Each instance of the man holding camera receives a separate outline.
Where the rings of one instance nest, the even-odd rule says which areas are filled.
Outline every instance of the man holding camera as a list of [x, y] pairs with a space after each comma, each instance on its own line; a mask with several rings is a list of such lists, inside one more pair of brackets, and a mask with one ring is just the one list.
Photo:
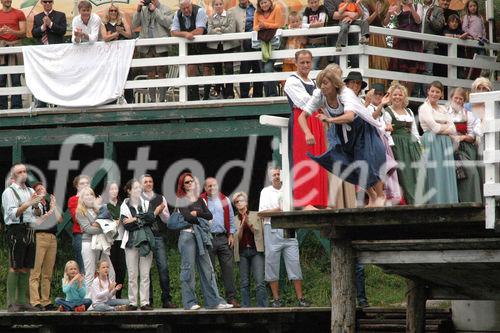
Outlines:
[[37, 208], [43, 196], [38, 195], [30, 188], [26, 186], [27, 176], [27, 169], [25, 165], [19, 163], [12, 166], [10, 172], [10, 178], [11, 184], [4, 191], [2, 195], [2, 206], [6, 228], [6, 234], [9, 256], [9, 270], [7, 276], [7, 294], [8, 312], [32, 311], [35, 309], [27, 302], [26, 296], [29, 278], [29, 270], [34, 267], [35, 255], [35, 238], [33, 226], [37, 217], [41, 215]]
[[[132, 30], [140, 26], [139, 38], [153, 38], [168, 37], [170, 26], [172, 22], [172, 16], [168, 7], [160, 3], [159, 0], [139, 0], [136, 11], [133, 16], [132, 23]], [[138, 48], [139, 52], [143, 58], [165, 57], [168, 56], [168, 50], [166, 45], [158, 45], [156, 46], [143, 46]], [[147, 72], [148, 79], [162, 78], [166, 78], [166, 66], [155, 66], [153, 67], [148, 67]], [[167, 87], [161, 87], [159, 90], [159, 102], [164, 102], [166, 98]], [[157, 88], [149, 88], [149, 94], [150, 102], [156, 102]]]

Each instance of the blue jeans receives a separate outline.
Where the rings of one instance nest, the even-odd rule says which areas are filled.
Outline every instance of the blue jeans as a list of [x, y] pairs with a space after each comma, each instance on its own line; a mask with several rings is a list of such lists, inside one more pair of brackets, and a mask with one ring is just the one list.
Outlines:
[[[266, 81], [268, 82], [264, 82], [264, 88], [265, 96], [268, 97], [278, 96], [277, 89], [277, 82], [275, 81]], [[274, 66], [275, 60], [270, 60], [266, 62], [265, 63], [261, 61], [260, 64], [261, 68], [261, 72], [266, 73], [270, 73], [274, 72]]]
[[104, 303], [101, 303], [93, 304], [92, 309], [93, 307], [92, 311], [103, 312], [114, 311], [116, 306], [124, 305], [128, 305], [130, 304], [129, 300], [123, 299], [111, 299]]
[[215, 273], [207, 249], [202, 256], [199, 253], [194, 234], [190, 232], [181, 231], [179, 236], [178, 247], [181, 258], [181, 268], [180, 273], [182, 301], [184, 309], [190, 309], [193, 305], [198, 304], [197, 297], [195, 293], [195, 264], [200, 276], [201, 288], [204, 298], [206, 308], [214, 308], [226, 302], [219, 295], [217, 286]]
[[74, 232], [73, 237], [72, 243], [74, 254], [75, 260], [77, 263], [79, 267], [80, 273], [84, 275], [85, 273], [85, 268], [81, 252], [82, 248], [82, 234], [75, 234]]
[[[161, 299], [163, 305], [168, 304], [171, 299], [169, 283], [170, 283], [169, 279], [168, 260], [166, 249], [165, 242], [162, 236], [155, 236], [156, 247], [153, 251], [153, 256], [155, 260], [160, 280], [160, 286], [162, 290]], [[153, 305], [153, 283], [150, 283], [150, 305]]]
[[61, 306], [67, 311], [74, 311], [75, 308], [79, 306], [84, 305], [85, 305], [86, 310], [92, 304], [92, 300], [87, 298], [85, 298], [80, 302], [71, 301], [67, 301], [63, 298], [57, 297], [55, 300], [55, 304], [59, 306]]
[[[22, 108], [22, 99], [21, 95], [11, 95], [11, 109], [17, 109]], [[21, 74], [10, 74], [12, 87], [16, 87], [21, 86]], [[8, 96], [0, 96], [0, 109], [8, 109]], [[7, 74], [3, 74], [5, 75], [0, 75], [0, 87], [7, 87]], [[8, 66], [6, 64], [0, 66]]]
[[364, 265], [357, 263], [355, 265], [356, 289], [357, 287], [357, 297], [358, 303], [362, 303], [367, 302], [366, 294], [365, 289], [365, 282]]
[[267, 291], [264, 276], [264, 254], [259, 252], [254, 248], [246, 248], [240, 252], [240, 260], [239, 264], [240, 272], [240, 278], [242, 302], [242, 307], [250, 307], [250, 271], [253, 276], [256, 288], [256, 301], [258, 307], [268, 307]]

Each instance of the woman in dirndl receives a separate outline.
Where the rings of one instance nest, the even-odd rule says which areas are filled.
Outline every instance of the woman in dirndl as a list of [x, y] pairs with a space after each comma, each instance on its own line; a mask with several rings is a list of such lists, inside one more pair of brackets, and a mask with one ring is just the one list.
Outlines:
[[378, 122], [373, 118], [371, 113], [351, 89], [345, 87], [340, 76], [340, 68], [334, 66], [324, 70], [317, 76], [317, 83], [320, 88], [315, 90], [305, 109], [304, 115], [311, 115], [313, 111], [323, 107], [325, 113], [320, 113], [316, 117], [330, 126], [328, 131], [329, 149], [322, 155], [307, 154], [324, 168], [348, 182], [352, 184], [357, 185], [366, 190], [369, 198], [368, 207], [384, 206], [385, 202], [384, 185], [381, 178], [385, 172], [385, 166], [386, 160], [385, 149], [380, 137], [381, 130]]
[[458, 194], [453, 147], [451, 136], [456, 134], [456, 129], [452, 119], [444, 106], [437, 104], [443, 95], [444, 88], [441, 82], [437, 81], [433, 81], [429, 86], [427, 92], [427, 99], [419, 108], [418, 112], [420, 124], [424, 132], [422, 139], [426, 175], [423, 193], [417, 193], [416, 199], [417, 203], [432, 203], [430, 204], [458, 203]]
[[480, 121], [472, 112], [468, 111], [464, 108], [464, 104], [467, 100], [467, 91], [460, 87], [453, 89], [452, 98], [447, 110], [451, 117], [456, 127], [457, 135], [453, 137], [456, 147], [455, 159], [459, 159], [460, 168], [462, 168], [462, 172], [457, 172], [458, 197], [460, 202], [482, 202], [481, 187], [481, 179], [478, 167], [478, 154], [476, 142], [476, 135], [474, 130]]

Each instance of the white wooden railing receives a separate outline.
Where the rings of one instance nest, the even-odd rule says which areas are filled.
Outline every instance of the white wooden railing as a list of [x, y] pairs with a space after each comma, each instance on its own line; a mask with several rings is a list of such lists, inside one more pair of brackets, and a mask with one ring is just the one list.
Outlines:
[[[457, 78], [457, 67], [473, 67], [492, 71], [500, 71], [500, 64], [485, 58], [473, 60], [456, 57], [458, 46], [479, 47], [476, 41], [424, 34], [377, 27], [370, 27], [371, 33], [427, 41], [434, 41], [448, 45], [448, 56], [437, 55], [397, 50], [366, 45], [356, 45], [344, 47], [341, 52], [336, 52], [334, 46], [309, 49], [314, 56], [339, 56], [339, 63], [345, 74], [354, 68], [348, 69], [348, 55], [359, 55], [359, 69], [363, 74], [365, 78], [373, 78], [406, 81], [425, 84], [439, 79], [445, 86], [455, 87], [459, 86], [469, 88], [473, 81]], [[261, 52], [240, 52], [228, 54], [217, 54], [187, 55], [187, 47], [190, 42], [182, 38], [171, 37], [167, 38], [139, 39], [136, 46], [161, 45], [178, 45], [179, 55], [166, 57], [133, 59], [131, 67], [169, 66], [178, 66], [178, 77], [160, 79], [127, 81], [126, 88], [131, 89], [141, 89], [153, 87], [175, 87], [179, 89], [178, 101], [161, 103], [117, 105], [110, 105], [99, 107], [89, 111], [100, 111], [149, 107], [151, 108], [180, 107], [199, 104], [210, 105], [211, 101], [187, 102], [187, 90], [189, 85], [196, 85], [230, 83], [257, 82], [285, 80], [291, 73], [285, 72], [250, 74], [240, 74], [217, 76], [205, 76], [187, 77], [187, 66], [191, 64], [198, 65], [228, 61], [236, 62], [261, 59]], [[369, 56], [395, 57], [410, 60], [435, 63], [448, 65], [448, 72], [446, 77], [439, 77], [382, 70], [369, 67]], [[326, 28], [283, 30], [283, 37], [322, 35], [334, 35], [339, 33], [339, 27], [324, 27]], [[197, 36], [193, 42], [200, 43], [217, 41], [242, 40], [251, 38], [251, 33], [236, 33], [230, 34]], [[31, 109], [2, 111], [0, 116], [10, 116], [28, 113], [63, 112], [74, 112], [76, 111], [61, 108], [53, 109], [48, 108], [35, 110]], [[26, 86], [0, 88], [0, 95], [32, 94]], [[296, 50], [277, 50], [272, 52], [272, 59], [279, 60], [293, 57]], [[4, 66], [0, 67], [0, 74], [24, 73], [24, 66]], [[22, 52], [20, 47], [0, 48], [0, 55]], [[218, 100], [211, 103], [223, 104], [241, 103], [241, 100]], [[489, 51], [492, 55], [500, 50], [500, 44], [490, 44]], [[284, 101], [284, 97], [276, 98], [263, 98], [263, 100]], [[359, 27], [352, 27], [351, 32], [359, 32]], [[313, 78], [317, 75], [318, 71], [311, 72]]]
[[484, 188], [485, 204], [486, 228], [491, 229], [500, 228], [496, 224], [496, 202], [500, 195], [500, 91], [494, 91], [492, 92], [471, 94], [471, 103], [484, 103], [485, 107], [484, 124], [484, 146], [483, 159], [485, 166], [485, 179]]

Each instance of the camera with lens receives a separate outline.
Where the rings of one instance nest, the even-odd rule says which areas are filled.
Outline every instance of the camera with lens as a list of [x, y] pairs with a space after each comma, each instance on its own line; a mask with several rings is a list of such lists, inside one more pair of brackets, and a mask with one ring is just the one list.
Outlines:
[[148, 7], [152, 2], [152, 0], [144, 0], [143, 2], [144, 6]]

